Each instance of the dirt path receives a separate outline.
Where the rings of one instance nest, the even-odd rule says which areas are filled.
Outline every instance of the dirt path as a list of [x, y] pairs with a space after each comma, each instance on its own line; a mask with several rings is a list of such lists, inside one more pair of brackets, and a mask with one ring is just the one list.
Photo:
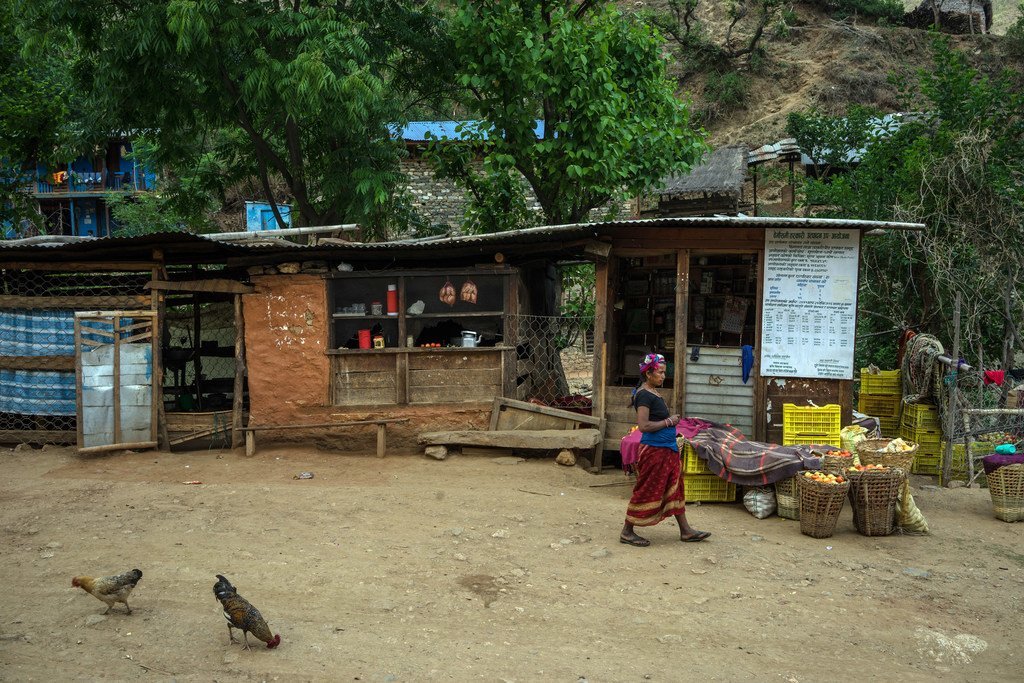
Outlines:
[[[83, 460], [64, 450], [0, 452], [3, 548], [0, 567], [7, 584], [0, 614], [0, 680], [355, 680], [616, 681], [1022, 680], [1023, 524], [1010, 525], [992, 518], [987, 491], [916, 488], [915, 494], [935, 533], [928, 537], [865, 538], [854, 533], [848, 508], [833, 539], [816, 540], [800, 535], [796, 521], [754, 519], [739, 506], [690, 506], [692, 522], [714, 532], [713, 543], [679, 544], [669, 523], [648, 530], [652, 548], [630, 548], [616, 542], [629, 487], [590, 487], [619, 479], [617, 473], [598, 477], [541, 460], [502, 465], [485, 458], [456, 457], [440, 463], [412, 455], [378, 459], [294, 449], [268, 449], [250, 460], [238, 453], [130, 454]], [[247, 652], [227, 643], [226, 628], [211, 590], [215, 573], [224, 573], [259, 607], [283, 642], [279, 649]], [[136, 567], [146, 573], [131, 599], [134, 613], [97, 617], [106, 606], [69, 584], [72, 575], [113, 573]], [[313, 480], [291, 479], [303, 469], [315, 472]]]

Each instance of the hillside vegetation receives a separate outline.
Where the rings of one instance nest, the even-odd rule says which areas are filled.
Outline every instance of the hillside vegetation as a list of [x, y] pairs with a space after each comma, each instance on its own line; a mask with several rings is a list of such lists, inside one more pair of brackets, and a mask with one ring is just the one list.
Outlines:
[[[842, 115], [851, 105], [864, 105], [884, 111], [898, 111], [905, 107], [894, 79], [905, 79], [930, 66], [930, 32], [891, 25], [872, 17], [848, 16], [824, 11], [819, 3], [792, 3], [781, 7], [766, 27], [754, 54], [701, 68], [693, 74], [686, 74], [691, 54], [669, 39], [668, 46], [675, 58], [676, 75], [680, 78], [680, 96], [690, 97], [713, 145], [745, 143], [754, 147], [783, 138], [787, 114], [813, 109], [825, 114]], [[950, 36], [951, 46], [968, 54], [973, 66], [983, 73], [995, 74], [1010, 65], [1020, 69], [1020, 59], [1011, 56], [1001, 34], [1020, 17], [1015, 0], [1002, 0], [994, 3], [994, 31], [992, 35]], [[727, 3], [702, 1], [693, 15], [711, 43], [722, 44], [730, 22]], [[665, 14], [669, 3], [662, 1], [630, 4], [632, 8]], [[754, 23], [747, 18], [735, 27], [734, 38], [748, 36]], [[915, 2], [904, 2], [909, 7], [917, 6]]]

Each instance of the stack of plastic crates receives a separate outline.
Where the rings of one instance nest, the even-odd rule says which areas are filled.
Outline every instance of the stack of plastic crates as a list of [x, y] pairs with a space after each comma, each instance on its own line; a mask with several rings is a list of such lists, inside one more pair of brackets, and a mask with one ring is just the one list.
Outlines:
[[[967, 482], [968, 477], [968, 469], [966, 460], [965, 447], [963, 443], [954, 443], [952, 456], [950, 480]], [[975, 481], [983, 486], [987, 483], [980, 458], [993, 452], [996, 444], [992, 442], [974, 441], [971, 445], [971, 455], [975, 462], [975, 472], [980, 473]], [[940, 453], [944, 453], [946, 444], [942, 441]], [[945, 485], [945, 481], [943, 481], [940, 473], [940, 485]]]
[[912, 472], [916, 474], [938, 475], [941, 471], [942, 441], [942, 435], [937, 405], [923, 404], [904, 404], [899, 436], [919, 444], [919, 449], [915, 455]]
[[899, 435], [899, 414], [902, 395], [900, 370], [881, 371], [873, 374], [866, 368], [861, 368], [861, 381], [858, 402], [858, 411], [872, 417], [878, 418], [880, 423], [882, 436], [891, 438]]
[[830, 445], [841, 449], [841, 410], [839, 405], [833, 404], [820, 407], [802, 406], [786, 403], [783, 407], [783, 445]]
[[736, 485], [725, 481], [713, 473], [707, 466], [705, 462], [698, 457], [695, 450], [689, 443], [685, 443], [682, 450], [682, 463], [684, 475], [685, 497], [686, 502], [733, 502], [736, 498]]

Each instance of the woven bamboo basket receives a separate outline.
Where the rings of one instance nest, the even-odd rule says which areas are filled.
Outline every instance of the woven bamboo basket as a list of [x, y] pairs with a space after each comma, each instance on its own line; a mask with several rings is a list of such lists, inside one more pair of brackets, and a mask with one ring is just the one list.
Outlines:
[[799, 492], [800, 512], [800, 533], [816, 538], [826, 538], [832, 536], [850, 486], [848, 479], [840, 484], [818, 483], [799, 474], [796, 478]]
[[883, 470], [857, 471], [848, 473], [850, 483], [849, 496], [853, 508], [855, 529], [862, 534], [868, 536], [886, 536], [892, 534], [896, 527], [896, 507], [908, 470], [894, 467]]
[[998, 519], [1008, 522], [1024, 521], [1024, 464], [1015, 464], [1002, 467], [988, 475], [988, 485], [993, 504], [994, 515]]
[[866, 439], [857, 444], [858, 455], [862, 465], [879, 464], [904, 470], [910, 473], [913, 463], [913, 459], [919, 448], [919, 444], [909, 442], [912, 446], [911, 450], [894, 453], [881, 452], [893, 439]]
[[846, 471], [853, 465], [855, 459], [851, 456], [843, 457], [826, 454], [822, 455], [822, 469], [829, 473], [840, 475], [845, 475]]
[[800, 516], [799, 493], [795, 476], [775, 483], [777, 506], [777, 513], [779, 517], [792, 520], [799, 520]]

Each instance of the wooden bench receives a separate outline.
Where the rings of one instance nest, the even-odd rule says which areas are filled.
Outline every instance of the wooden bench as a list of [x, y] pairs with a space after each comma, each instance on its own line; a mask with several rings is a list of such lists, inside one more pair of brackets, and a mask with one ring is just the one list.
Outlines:
[[265, 425], [245, 427], [241, 430], [245, 432], [245, 451], [247, 456], [255, 455], [256, 447], [255, 431], [263, 431], [293, 429], [325, 429], [339, 427], [377, 425], [376, 455], [381, 458], [385, 456], [386, 448], [386, 425], [395, 423], [406, 422], [409, 418], [390, 418], [386, 419], [370, 419], [340, 422], [331, 422], [307, 424], [285, 424]]

